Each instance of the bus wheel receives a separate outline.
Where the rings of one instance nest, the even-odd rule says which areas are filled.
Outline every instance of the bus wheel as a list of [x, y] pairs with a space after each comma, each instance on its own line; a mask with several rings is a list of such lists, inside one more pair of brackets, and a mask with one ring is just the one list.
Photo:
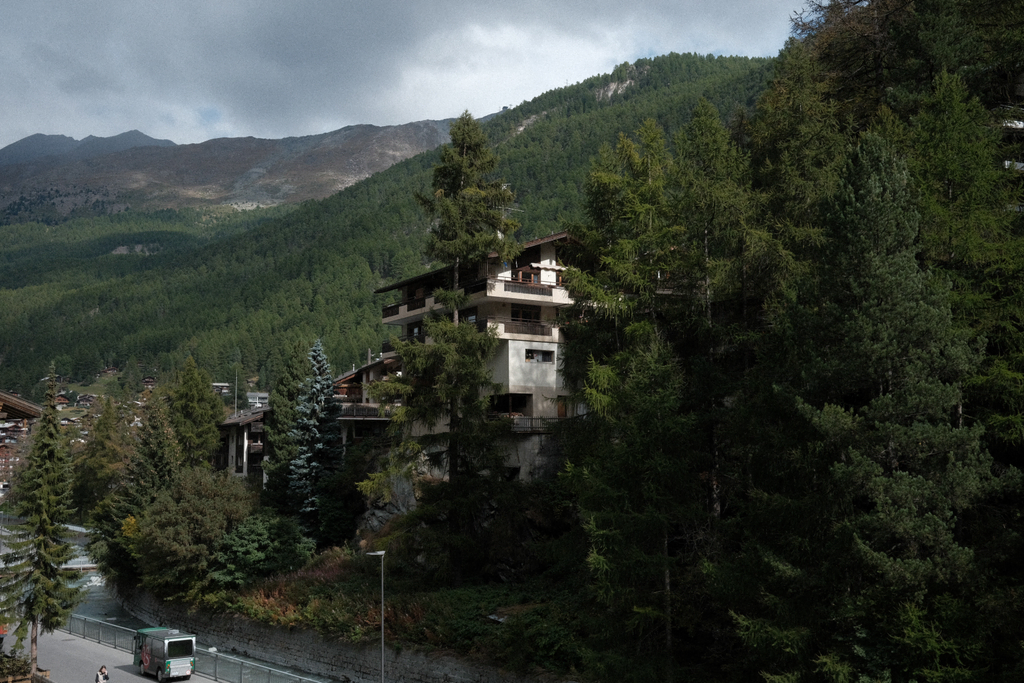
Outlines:
[[146, 672], [144, 663], [140, 662], [139, 667], [139, 672], [141, 676], [145, 676]]
[[164, 679], [163, 670], [158, 668], [156, 674], [156, 678], [158, 682], [159, 683], [163, 683]]

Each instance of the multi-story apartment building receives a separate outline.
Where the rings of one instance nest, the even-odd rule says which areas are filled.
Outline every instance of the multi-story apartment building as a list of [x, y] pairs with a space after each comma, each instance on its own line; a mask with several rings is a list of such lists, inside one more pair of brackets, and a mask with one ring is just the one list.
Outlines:
[[[470, 300], [459, 313], [460, 323], [494, 328], [500, 341], [498, 350], [490, 364], [493, 380], [503, 385], [505, 391], [490, 398], [494, 416], [511, 417], [513, 434], [506, 463], [511, 472], [524, 479], [543, 476], [557, 465], [557, 448], [550, 435], [553, 421], [568, 416], [572, 409], [564, 401], [567, 394], [559, 372], [562, 340], [557, 318], [559, 309], [572, 303], [561, 279], [562, 267], [558, 264], [557, 248], [566, 241], [565, 232], [524, 243], [522, 252], [514, 262], [500, 262], [495, 255], [479, 263], [468, 264], [459, 272], [459, 284]], [[423, 321], [428, 313], [440, 307], [433, 295], [434, 289], [451, 287], [451, 268], [443, 268], [381, 288], [377, 293], [400, 292], [399, 301], [383, 309], [383, 323], [398, 327], [400, 339], [431, 343], [424, 333]], [[385, 342], [380, 360], [359, 370], [370, 380], [384, 376], [385, 364], [391, 362], [391, 372], [400, 370], [399, 360], [390, 344]], [[358, 392], [359, 402], [365, 404], [369, 401], [364, 392]]]
[[[552, 437], [552, 428], [556, 420], [570, 416], [573, 408], [565, 403], [566, 392], [559, 373], [562, 339], [557, 319], [559, 309], [572, 303], [561, 279], [562, 268], [558, 263], [557, 248], [567, 240], [564, 232], [525, 243], [521, 254], [513, 263], [502, 263], [494, 256], [461, 269], [459, 282], [470, 300], [460, 312], [460, 323], [495, 328], [500, 344], [490, 366], [493, 380], [503, 386], [503, 392], [490, 398], [494, 417], [510, 418], [511, 431], [506, 462], [510, 475], [527, 480], [551, 474], [560, 464], [557, 446]], [[388, 417], [366, 390], [372, 384], [402, 371], [401, 361], [388, 341], [384, 343], [379, 357], [368, 353], [367, 363], [335, 378], [335, 398], [341, 402], [342, 433], [349, 444], [385, 434]], [[383, 308], [383, 323], [397, 327], [399, 339], [432, 343], [424, 334], [423, 320], [429, 312], [440, 308], [433, 295], [434, 289], [451, 287], [451, 270], [446, 267], [378, 289], [376, 293], [399, 292], [399, 302]], [[223, 440], [216, 466], [241, 475], [262, 476], [262, 420], [265, 407], [229, 418], [221, 425]]]

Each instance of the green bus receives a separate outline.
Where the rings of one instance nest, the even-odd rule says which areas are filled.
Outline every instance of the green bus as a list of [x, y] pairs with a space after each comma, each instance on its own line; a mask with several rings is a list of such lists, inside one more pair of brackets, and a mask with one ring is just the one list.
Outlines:
[[161, 682], [174, 678], [183, 678], [188, 680], [195, 671], [195, 635], [183, 633], [178, 630], [164, 627], [138, 629], [133, 639], [134, 664], [139, 667], [140, 674], [152, 673]]

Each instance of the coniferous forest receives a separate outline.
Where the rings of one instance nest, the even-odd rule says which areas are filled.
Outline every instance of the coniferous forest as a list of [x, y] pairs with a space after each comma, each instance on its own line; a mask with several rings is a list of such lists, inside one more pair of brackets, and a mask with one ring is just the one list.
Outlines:
[[[389, 593], [384, 636], [396, 645], [457, 651], [522, 672], [546, 671], [575, 680], [836, 682], [1017, 681], [1024, 677], [1024, 457], [1024, 219], [1021, 174], [1024, 109], [1024, 6], [1008, 0], [814, 0], [794, 19], [794, 35], [774, 60], [673, 55], [622, 65], [612, 73], [541, 96], [477, 125], [465, 116], [452, 129], [467, 143], [405, 161], [324, 201], [248, 213], [201, 211], [72, 220], [55, 226], [15, 225], [0, 257], [0, 379], [30, 393], [52, 359], [59, 374], [84, 375], [110, 363], [156, 367], [163, 387], [143, 407], [108, 399], [86, 445], [74, 448], [78, 513], [96, 529], [90, 549], [111, 581], [141, 586], [160, 596], [363, 643], [380, 636], [378, 565], [362, 551], [386, 548]], [[521, 240], [566, 230], [565, 281], [576, 303], [562, 317], [564, 378], [585, 414], [559, 423], [563, 470], [550, 481], [505, 481], [488, 460], [487, 427], [474, 423], [475, 397], [457, 386], [486, 386], [467, 353], [446, 354], [445, 346], [487, 355], [488, 337], [439, 317], [434, 350], [400, 345], [409, 373], [380, 392], [415, 413], [423, 391], [436, 391], [462, 421], [445, 446], [458, 442], [458, 478], [417, 482], [418, 507], [371, 531], [355, 527], [358, 514], [388, 505], [418, 443], [395, 432], [339, 452], [329, 402], [329, 378], [380, 347], [380, 287], [438, 265], [457, 264], [472, 206], [439, 189], [458, 165], [487, 170], [467, 175], [475, 197], [516, 195], [514, 220], [485, 207], [475, 225], [496, 221]], [[204, 433], [217, 412], [200, 388], [237, 370], [272, 392], [267, 488], [261, 492], [203, 466], [215, 444]]]

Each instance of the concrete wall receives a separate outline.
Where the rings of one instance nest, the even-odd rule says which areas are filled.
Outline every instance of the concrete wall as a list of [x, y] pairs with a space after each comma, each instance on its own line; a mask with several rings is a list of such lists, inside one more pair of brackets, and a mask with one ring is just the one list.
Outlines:
[[[349, 683], [376, 683], [381, 681], [380, 665], [381, 661], [380, 644], [356, 645], [323, 638], [314, 631], [295, 628], [273, 627], [255, 622], [241, 616], [190, 610], [185, 606], [159, 601], [147, 593], [138, 590], [121, 592], [117, 597], [127, 611], [147, 623], [177, 628], [197, 634], [204, 644], [212, 645], [225, 654], [236, 653]], [[447, 655], [385, 647], [384, 680], [391, 683], [570, 683], [562, 679], [546, 676], [521, 676]]]

